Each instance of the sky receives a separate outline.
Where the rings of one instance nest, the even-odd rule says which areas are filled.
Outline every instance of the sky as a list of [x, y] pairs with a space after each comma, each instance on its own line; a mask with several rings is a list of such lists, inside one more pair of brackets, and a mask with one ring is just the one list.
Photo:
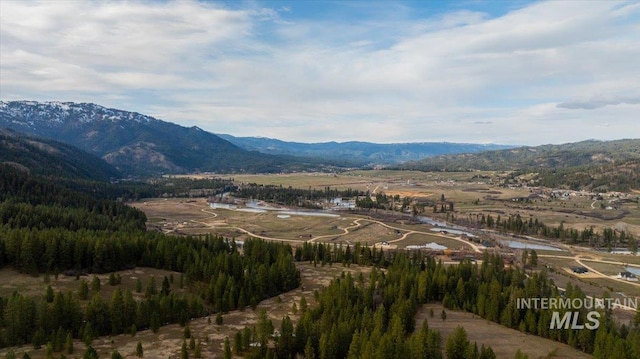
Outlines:
[[460, 142], [522, 145], [557, 144], [592, 139], [640, 138], [640, 1], [473, 1], [366, 1], [362, 0], [234, 1], [28, 1], [0, 0], [0, 100], [25, 100], [87, 102], [148, 115], [185, 126], [238, 136], [261, 136], [301, 142], [348, 141], [393, 142]]

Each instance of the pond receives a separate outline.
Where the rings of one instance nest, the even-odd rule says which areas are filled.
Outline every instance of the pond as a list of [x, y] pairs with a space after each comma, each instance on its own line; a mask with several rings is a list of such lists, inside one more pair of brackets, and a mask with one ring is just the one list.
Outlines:
[[501, 240], [500, 242], [506, 245], [510, 248], [519, 249], [524, 249], [543, 250], [558, 251], [562, 251], [562, 249], [555, 247], [539, 244], [529, 243], [525, 243], [516, 241], [508, 240]]
[[625, 270], [636, 275], [636, 276], [640, 276], [640, 268], [636, 267], [625, 267]]
[[448, 228], [444, 227], [446, 228], [439, 227], [441, 228], [431, 228], [431, 231], [438, 232], [445, 231], [449, 233], [461, 235], [464, 234], [468, 237], [471, 238], [475, 238], [476, 236], [468, 232], [466, 232], [454, 229]]

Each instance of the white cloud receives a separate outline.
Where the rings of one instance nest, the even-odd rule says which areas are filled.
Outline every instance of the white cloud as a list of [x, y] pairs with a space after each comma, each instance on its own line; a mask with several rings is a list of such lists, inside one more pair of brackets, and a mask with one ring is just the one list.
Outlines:
[[[296, 8], [273, 9], [260, 2], [238, 9], [225, 8], [223, 3], [195, 2], [22, 2], [4, 1], [0, 3], [0, 97], [86, 101], [155, 115], [162, 119], [236, 135], [257, 135], [302, 141], [361, 140], [384, 142], [415, 141], [458, 141], [538, 144], [595, 138], [640, 137], [637, 121], [640, 75], [640, 7], [637, 3], [556, 1], [536, 3], [495, 18], [483, 12], [462, 10], [419, 19], [409, 16], [411, 10], [397, 4], [370, 10], [367, 16], [343, 18], [296, 18]], [[576, 111], [571, 108], [592, 108], [588, 111]]]

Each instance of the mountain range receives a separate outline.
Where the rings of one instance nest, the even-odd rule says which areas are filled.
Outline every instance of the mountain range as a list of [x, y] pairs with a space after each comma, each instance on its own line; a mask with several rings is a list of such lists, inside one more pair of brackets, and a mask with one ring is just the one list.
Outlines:
[[126, 175], [144, 175], [165, 173], [208, 172], [276, 172], [288, 170], [300, 170], [322, 166], [312, 161], [265, 154], [244, 150], [213, 134], [196, 127], [189, 128], [137, 113], [107, 108], [90, 103], [17, 101], [0, 102], [0, 127], [8, 128], [29, 135], [49, 138], [72, 145], [102, 158]]
[[432, 171], [503, 170], [530, 169], [554, 169], [581, 166], [606, 165], [614, 163], [619, 163], [640, 159], [640, 139], [623, 139], [612, 141], [604, 141], [592, 140], [556, 145], [529, 146], [471, 154], [472, 153], [442, 155], [404, 163], [394, 167], [401, 169]]
[[103, 159], [125, 175], [134, 176], [167, 173], [210, 172], [270, 172], [316, 170], [339, 167], [356, 167], [395, 163], [446, 153], [475, 152], [505, 147], [507, 146], [446, 143], [414, 143], [380, 144], [361, 142], [338, 143], [334, 142], [308, 144], [253, 137], [236, 137], [229, 135], [216, 135], [196, 127], [185, 127], [138, 113], [103, 107], [92, 103], [17, 101], [0, 101], [0, 128], [6, 128], [33, 136], [48, 138], [75, 146]]
[[361, 164], [370, 165], [382, 165], [395, 164], [413, 160], [418, 160], [428, 157], [445, 154], [471, 153], [510, 148], [516, 146], [491, 144], [480, 144], [436, 142], [399, 143], [383, 144], [354, 141], [340, 143], [336, 142], [310, 143], [290, 142], [262, 137], [237, 137], [227, 134], [219, 134], [217, 135], [242, 148], [269, 154], [329, 158], [341, 161], [355, 161]]
[[[89, 179], [156, 175], [161, 174], [202, 172], [231, 173], [260, 173], [333, 170], [339, 168], [383, 165], [387, 168], [429, 171], [518, 170], [539, 173], [541, 182], [551, 186], [567, 184], [571, 187], [611, 188], [626, 189], [640, 187], [640, 139], [609, 141], [587, 141], [558, 145], [548, 145], [533, 147], [504, 148], [513, 146], [454, 143], [410, 143], [380, 144], [364, 142], [351, 142], [299, 143], [259, 137], [236, 137], [229, 135], [217, 135], [195, 127], [189, 128], [137, 113], [107, 108], [90, 103], [18, 101], [0, 102], [0, 163], [6, 163], [41, 174], [52, 175], [58, 172]], [[55, 164], [52, 169], [40, 165], [44, 162]]]

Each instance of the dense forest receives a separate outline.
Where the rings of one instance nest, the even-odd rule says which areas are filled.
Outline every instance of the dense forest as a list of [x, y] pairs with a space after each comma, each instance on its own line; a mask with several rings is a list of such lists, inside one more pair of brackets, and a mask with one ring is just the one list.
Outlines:
[[120, 177], [121, 173], [116, 169], [100, 158], [67, 144], [44, 138], [29, 136], [6, 129], [0, 128], [0, 163], [10, 164], [16, 167], [24, 169], [34, 175], [43, 176], [51, 176], [57, 178], [79, 178], [91, 180], [105, 181]]
[[[265, 345], [265, 338], [274, 328], [260, 319], [255, 328], [240, 331], [234, 340], [236, 350], [250, 358], [292, 358], [299, 354], [307, 358], [441, 358], [443, 350], [448, 358], [494, 358], [493, 349], [468, 342], [463, 328], [459, 328], [447, 340], [444, 347], [439, 333], [428, 328], [428, 320], [445, 320], [446, 312], [433, 319], [432, 313], [424, 323], [415, 323], [416, 313], [424, 303], [441, 302], [448, 309], [469, 311], [494, 322], [525, 332], [566, 343], [597, 358], [640, 358], [640, 313], [631, 327], [621, 326], [612, 321], [608, 310], [602, 310], [599, 329], [550, 329], [552, 311], [516, 307], [516, 298], [586, 298], [580, 288], [570, 286], [561, 294], [544, 272], [529, 274], [517, 267], [504, 268], [502, 257], [485, 254], [481, 266], [464, 260], [459, 266], [446, 266], [430, 257], [423, 257], [419, 252], [411, 253], [398, 252], [384, 253], [363, 246], [353, 251], [348, 247], [315, 244], [308, 245], [296, 252], [296, 257], [316, 263], [370, 264], [375, 266], [368, 277], [353, 278], [350, 274], [344, 274], [315, 295], [319, 305], [308, 309], [305, 302], [300, 304], [301, 317], [295, 327], [285, 316], [274, 349]], [[263, 343], [257, 347], [242, 346], [245, 341]], [[584, 308], [579, 313], [580, 322], [584, 322], [587, 314]]]
[[[0, 166], [0, 267], [11, 266], [22, 272], [32, 274], [72, 273], [78, 280], [78, 293], [47, 293], [38, 299], [16, 293], [0, 299], [0, 347], [32, 343], [37, 347], [48, 341], [59, 350], [61, 338], [81, 338], [88, 342], [95, 336], [128, 332], [133, 325], [136, 329], [157, 328], [161, 323], [185, 323], [191, 318], [255, 305], [261, 300], [298, 287], [300, 275], [294, 264], [293, 253], [291, 246], [255, 240], [246, 241], [241, 252], [235, 242], [214, 236], [194, 237], [173, 237], [145, 230], [146, 217], [142, 212], [114, 201], [93, 198], [86, 193], [30, 176], [9, 166]], [[111, 272], [137, 266], [164, 269], [182, 273], [187, 290], [183, 293], [171, 292], [165, 284], [148, 283], [144, 301], [134, 301], [130, 292], [117, 292], [109, 303], [97, 296], [98, 289], [92, 289], [93, 297], [89, 298], [83, 274]]]

